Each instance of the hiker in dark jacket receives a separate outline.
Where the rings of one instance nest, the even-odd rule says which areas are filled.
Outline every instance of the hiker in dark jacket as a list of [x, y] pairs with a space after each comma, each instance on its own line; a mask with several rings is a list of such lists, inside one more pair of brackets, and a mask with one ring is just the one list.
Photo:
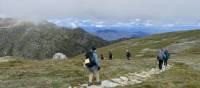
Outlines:
[[128, 60], [130, 60], [132, 56], [130, 52], [127, 50], [126, 51], [126, 56]]
[[113, 57], [112, 52], [110, 49], [109, 54], [109, 60], [112, 60]]
[[157, 59], [159, 63], [159, 69], [162, 70], [163, 60], [164, 57], [165, 59], [164, 51], [165, 50], [161, 49], [158, 51], [157, 58]]
[[101, 60], [104, 60], [104, 55], [102, 53], [100, 56]]
[[170, 55], [167, 49], [164, 49], [164, 53], [165, 57], [163, 58], [164, 62], [164, 64], [166, 67], [168, 63], [168, 59], [170, 58]]
[[100, 62], [96, 52], [96, 48], [94, 47], [93, 46], [91, 53], [92, 53], [90, 57], [89, 55], [90, 59], [90, 65], [87, 66], [87, 67], [89, 71], [89, 79], [88, 86], [92, 85], [93, 84], [92, 79], [93, 81], [93, 76], [96, 80], [97, 85], [98, 84], [102, 84], [101, 83], [99, 79], [99, 74], [100, 66]]

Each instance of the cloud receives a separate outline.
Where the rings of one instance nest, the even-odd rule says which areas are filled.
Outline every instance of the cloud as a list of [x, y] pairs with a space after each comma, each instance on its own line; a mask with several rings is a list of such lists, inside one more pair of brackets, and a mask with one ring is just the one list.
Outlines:
[[0, 14], [3, 14], [8, 17], [20, 18], [41, 19], [54, 18], [59, 17], [57, 18], [72, 17], [88, 18], [105, 19], [115, 19], [124, 20], [132, 18], [154, 19], [159, 20], [189, 20], [193, 21], [200, 20], [200, 7], [199, 5], [200, 1], [198, 0], [0, 0]]

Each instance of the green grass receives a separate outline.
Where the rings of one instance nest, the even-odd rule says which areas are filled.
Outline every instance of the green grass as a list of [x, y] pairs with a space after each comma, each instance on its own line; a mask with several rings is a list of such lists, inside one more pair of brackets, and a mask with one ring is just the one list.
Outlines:
[[[53, 60], [30, 60], [18, 58], [13, 61], [0, 63], [0, 88], [28, 88], [32, 87], [41, 88], [47, 88], [51, 87], [56, 88], [65, 88], [71, 85], [76, 86], [80, 84], [87, 83], [88, 78], [88, 74], [87, 70], [83, 67], [82, 63], [84, 59], [83, 53], [82, 54], [68, 60], [55, 61]], [[150, 36], [143, 38], [126, 40], [98, 49], [98, 54], [103, 54], [106, 58], [108, 55], [108, 51], [111, 50], [113, 51], [114, 59], [112, 60], [105, 60], [101, 61], [102, 65], [100, 74], [102, 80], [114, 78], [126, 74], [130, 72], [138, 72], [149, 69], [155, 67], [155, 56], [158, 48], [165, 47], [173, 44], [180, 43], [187, 41], [200, 40], [200, 31], [190, 31], [186, 32], [167, 33], [159, 35]], [[124, 88], [134, 88], [132, 87], [139, 88], [185, 88], [192, 88], [199, 87], [199, 76], [200, 78], [199, 72], [200, 68], [198, 63], [200, 63], [199, 55], [200, 49], [199, 45], [197, 44], [191, 48], [182, 52], [173, 55], [172, 60], [171, 58], [170, 63], [172, 63], [176, 66], [160, 75], [155, 75], [151, 78], [144, 82], [144, 83], [131, 86], [127, 86]], [[132, 58], [134, 59], [129, 61], [125, 59], [125, 53], [126, 49], [132, 52], [134, 56], [139, 55], [143, 55]], [[156, 51], [152, 51], [140, 52], [147, 48], [155, 50]], [[196, 63], [197, 65], [193, 64]]]
[[[140, 84], [133, 85], [122, 87], [123, 88], [199, 88], [200, 84], [200, 64], [199, 64], [200, 62], [199, 57], [200, 59], [200, 55], [195, 54], [193, 55], [180, 55], [182, 56], [172, 58], [171, 63], [175, 64], [173, 65], [175, 66], [171, 69], [159, 75], [155, 75], [144, 82]], [[193, 57], [195, 58], [190, 58]]]
[[[81, 59], [77, 60], [74, 60], [70, 59], [72, 60], [59, 61], [55, 61], [47, 60], [41, 61], [21, 60], [12, 61], [10, 62], [0, 63], [0, 71], [1, 69], [0, 76], [0, 87], [7, 87], [8, 83], [11, 87], [55, 87], [63, 87], [63, 86], [67, 87], [68, 85], [72, 85], [77, 86], [75, 85], [86, 83], [87, 81], [87, 70], [83, 68]], [[136, 72], [148, 69], [153, 67], [151, 59], [147, 59], [147, 61], [144, 57], [144, 59], [137, 59], [129, 61], [125, 59], [115, 59], [111, 61], [110, 60], [106, 60], [102, 61], [101, 78], [102, 79], [110, 79], [114, 77], [119, 77], [117, 76], [123, 75], [129, 72]], [[7, 83], [5, 83], [1, 81], [5, 81]], [[35, 81], [39, 81], [37, 82], [35, 84]]]

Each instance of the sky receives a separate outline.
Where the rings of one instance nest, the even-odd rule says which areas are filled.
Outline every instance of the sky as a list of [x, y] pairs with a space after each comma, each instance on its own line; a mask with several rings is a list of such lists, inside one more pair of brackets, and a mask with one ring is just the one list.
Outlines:
[[31, 19], [38, 19], [59, 18], [73, 17], [86, 18], [97, 19], [114, 20], [112, 19], [123, 20], [133, 19], [135, 18], [148, 19], [162, 21], [178, 21], [193, 22], [200, 21], [200, 0], [0, 0], [0, 17], [10, 17], [14, 18]]

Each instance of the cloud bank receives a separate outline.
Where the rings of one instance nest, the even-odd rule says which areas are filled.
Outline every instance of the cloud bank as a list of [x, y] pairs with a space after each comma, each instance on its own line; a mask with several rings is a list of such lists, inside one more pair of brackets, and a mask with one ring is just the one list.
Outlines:
[[114, 19], [124, 20], [132, 18], [154, 19], [163, 21], [163, 20], [167, 21], [176, 20], [199, 21], [200, 21], [200, 5], [199, 7], [200, 0], [0, 0], [0, 16], [18, 18], [39, 19], [55, 18], [74, 17], [86, 18], [105, 19], [109, 20]]

